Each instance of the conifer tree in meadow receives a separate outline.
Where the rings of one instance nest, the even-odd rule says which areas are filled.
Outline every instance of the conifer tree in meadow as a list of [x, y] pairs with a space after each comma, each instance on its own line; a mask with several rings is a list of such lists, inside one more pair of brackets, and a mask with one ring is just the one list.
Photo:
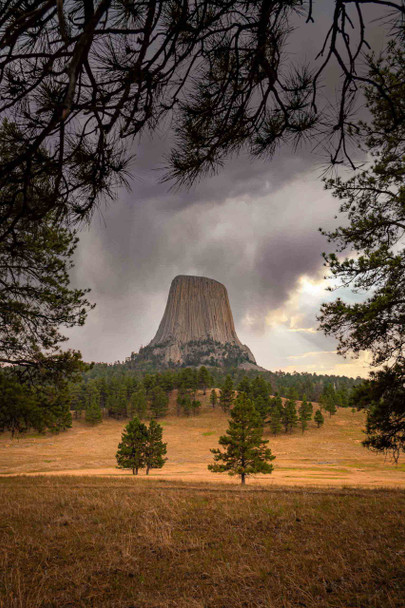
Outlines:
[[298, 422], [298, 418], [296, 408], [296, 404], [295, 400], [289, 399], [291, 400], [286, 401], [283, 408], [282, 413], [282, 422], [286, 433], [291, 432], [297, 426]]
[[276, 404], [272, 407], [269, 420], [270, 429], [273, 434], [276, 435], [280, 433], [282, 429], [282, 405], [281, 398], [275, 398], [280, 400], [280, 404]]
[[219, 402], [224, 412], [228, 412], [231, 408], [234, 400], [234, 395], [233, 382], [231, 376], [227, 375], [225, 379], [224, 383], [221, 389], [220, 394]]
[[154, 418], [160, 418], [166, 416], [168, 412], [168, 406], [169, 400], [168, 396], [163, 389], [159, 386], [155, 386], [151, 392], [150, 408]]
[[299, 419], [300, 425], [303, 434], [308, 427], [308, 423], [312, 418], [312, 404], [307, 402], [305, 395], [304, 395], [303, 399], [298, 409]]
[[275, 457], [267, 446], [268, 441], [262, 439], [263, 431], [263, 420], [251, 401], [242, 392], [237, 398], [234, 406], [230, 413], [231, 418], [225, 435], [219, 437], [219, 443], [225, 450], [215, 449], [210, 450], [214, 456], [214, 464], [208, 465], [208, 469], [213, 472], [226, 472], [230, 475], [240, 475], [241, 484], [245, 484], [246, 477], [258, 473], [270, 474], [274, 468], [271, 462]]
[[319, 409], [315, 412], [314, 419], [315, 423], [316, 423], [318, 428], [324, 424], [324, 417], [321, 411]]
[[334, 415], [337, 411], [336, 402], [337, 401], [336, 396], [335, 390], [331, 384], [327, 384], [320, 398], [320, 402], [324, 410], [328, 412], [330, 416]]
[[131, 469], [133, 474], [137, 475], [140, 468], [144, 468], [146, 464], [145, 455], [145, 451], [148, 440], [148, 431], [147, 426], [140, 421], [137, 417], [136, 417], [125, 426], [118, 448], [116, 455], [117, 463], [119, 468]]
[[94, 382], [89, 382], [86, 387], [85, 392], [86, 404], [85, 415], [85, 419], [87, 423], [93, 424], [97, 424], [102, 422], [102, 411], [101, 413], [99, 394], [96, 386]]
[[149, 474], [150, 469], [155, 468], [162, 468], [166, 461], [165, 455], [167, 451], [167, 443], [163, 443], [162, 438], [163, 429], [156, 421], [152, 419], [147, 430], [147, 437], [144, 448], [144, 458], [146, 469], [146, 474]]
[[201, 390], [203, 390], [203, 394], [205, 395], [208, 387], [211, 386], [211, 378], [210, 374], [205, 366], [201, 366], [198, 371], [198, 385]]
[[217, 404], [218, 404], [218, 396], [215, 389], [212, 389], [210, 395], [210, 403], [214, 409]]

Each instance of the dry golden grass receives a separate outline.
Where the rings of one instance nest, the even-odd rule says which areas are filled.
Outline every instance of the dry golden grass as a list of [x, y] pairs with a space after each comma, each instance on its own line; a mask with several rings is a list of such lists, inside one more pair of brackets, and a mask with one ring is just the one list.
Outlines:
[[[382, 455], [372, 453], [361, 446], [365, 421], [363, 412], [353, 414], [350, 410], [340, 409], [335, 417], [326, 416], [324, 427], [317, 429], [313, 422], [304, 436], [297, 430], [291, 435], [271, 436], [267, 429], [266, 436], [270, 441], [270, 447], [276, 456], [274, 472], [268, 476], [249, 480], [248, 484], [284, 485], [388, 487], [405, 487], [405, 464], [394, 465]], [[130, 475], [129, 471], [123, 471], [116, 468], [115, 454], [125, 421], [107, 419], [100, 425], [91, 428], [83, 421], [74, 422], [73, 429], [61, 434], [41, 436], [33, 434], [13, 440], [7, 434], [0, 436], [0, 474], [44, 473], [55, 474]], [[152, 471], [150, 477], [170, 480], [227, 482], [235, 484], [236, 480], [224, 475], [208, 473], [207, 464], [213, 460], [209, 449], [216, 447], [218, 438], [227, 429], [227, 415], [218, 410], [214, 411], [207, 404], [208, 397], [199, 396], [205, 403], [200, 417], [179, 418], [172, 414], [160, 422], [164, 428], [164, 440], [168, 442], [168, 460], [162, 471]], [[171, 401], [171, 410], [175, 408], [175, 393]]]
[[404, 520], [405, 494], [398, 490], [361, 490], [247, 487], [213, 484], [188, 484], [131, 477], [118, 478], [35, 476], [0, 479], [0, 608], [7, 608], [284, 608], [399, 608], [405, 605], [404, 549], [405, 545]]

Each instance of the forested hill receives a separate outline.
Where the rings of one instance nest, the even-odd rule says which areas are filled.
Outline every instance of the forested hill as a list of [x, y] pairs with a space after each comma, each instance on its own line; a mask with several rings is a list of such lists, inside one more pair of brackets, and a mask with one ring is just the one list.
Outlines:
[[104, 379], [109, 385], [110, 381], [114, 384], [138, 382], [148, 385], [160, 385], [166, 392], [185, 385], [190, 388], [202, 386], [201, 375], [201, 369], [208, 371], [206, 383], [207, 388], [214, 387], [218, 388], [222, 386], [227, 375], [231, 377], [235, 388], [245, 378], [252, 379], [259, 376], [271, 384], [271, 393], [287, 398], [301, 400], [304, 396], [309, 400], [318, 402], [325, 390], [332, 388], [337, 395], [337, 400], [346, 406], [347, 397], [353, 387], [361, 383], [363, 379], [359, 377], [355, 378], [340, 376], [311, 373], [291, 373], [279, 371], [274, 372], [268, 371], [264, 372], [248, 371], [234, 368], [224, 370], [220, 368], [200, 368], [200, 371], [194, 368], [184, 368], [159, 372], [143, 372], [132, 369], [128, 363], [117, 362], [113, 364], [101, 363], [94, 364], [90, 370], [83, 374], [83, 383]]

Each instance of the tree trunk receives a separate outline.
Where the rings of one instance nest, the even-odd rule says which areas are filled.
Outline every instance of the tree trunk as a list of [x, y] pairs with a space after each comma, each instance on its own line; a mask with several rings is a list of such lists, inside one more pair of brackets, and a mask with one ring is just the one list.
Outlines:
[[150, 474], [149, 473], [150, 468], [151, 467], [147, 466], [146, 471], [146, 475]]
[[245, 485], [245, 473], [241, 473], [241, 484], [244, 485]]

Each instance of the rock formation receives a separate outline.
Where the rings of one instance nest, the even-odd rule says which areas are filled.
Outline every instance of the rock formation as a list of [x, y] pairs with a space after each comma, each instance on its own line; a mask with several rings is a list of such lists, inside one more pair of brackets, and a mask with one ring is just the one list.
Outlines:
[[156, 334], [148, 346], [142, 348], [136, 357], [134, 362], [151, 361], [157, 365], [166, 366], [195, 365], [236, 366], [248, 368], [257, 368], [255, 359], [249, 348], [241, 343], [236, 333], [226, 287], [215, 280], [203, 277], [179, 275], [172, 282], [164, 314]]

